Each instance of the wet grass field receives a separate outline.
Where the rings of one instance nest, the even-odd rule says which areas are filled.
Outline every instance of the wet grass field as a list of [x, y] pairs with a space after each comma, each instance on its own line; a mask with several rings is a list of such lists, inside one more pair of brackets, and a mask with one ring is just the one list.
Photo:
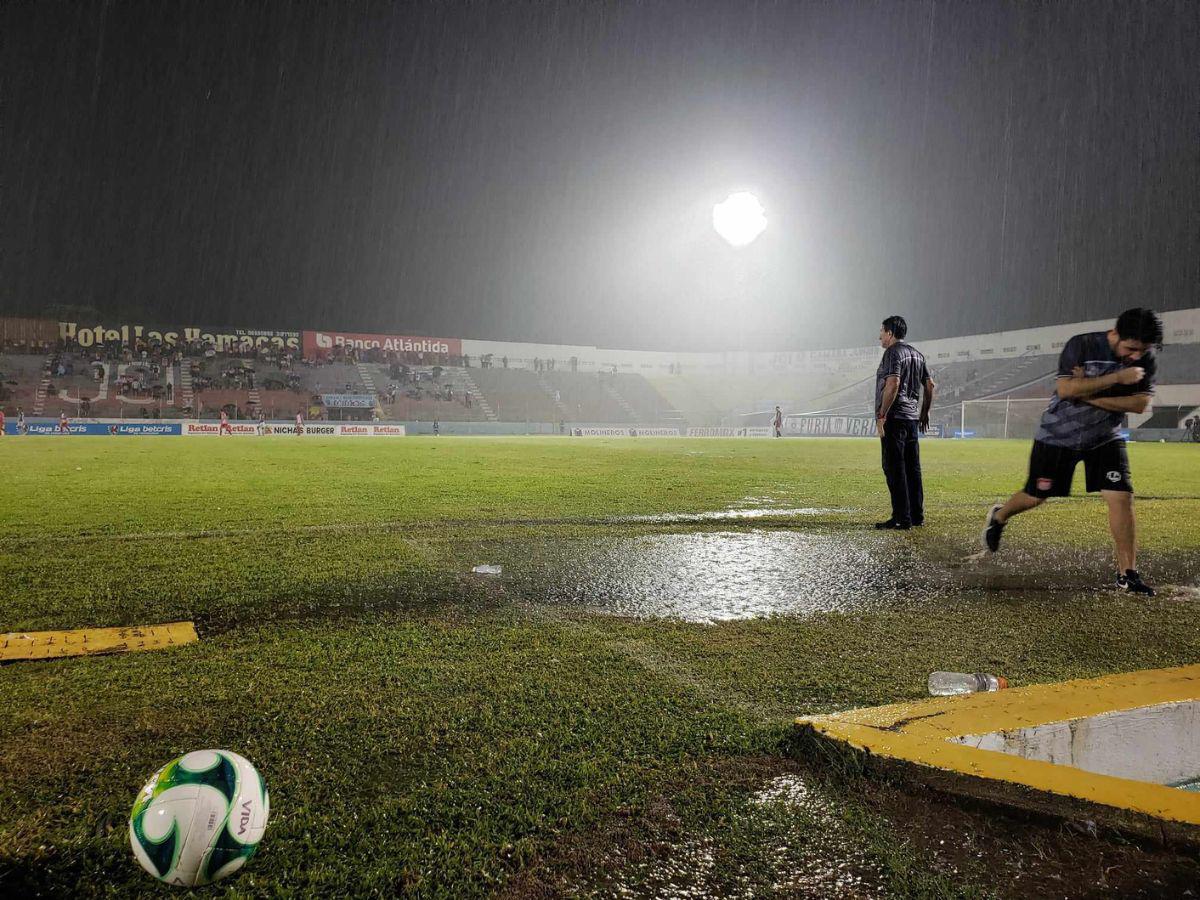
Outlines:
[[[873, 531], [887, 508], [873, 440], [297, 439], [4, 439], [0, 445], [0, 632], [196, 620], [202, 641], [173, 651], [3, 666], [0, 680], [0, 894], [94, 896], [163, 892], [133, 863], [124, 825], [137, 788], [165, 760], [193, 748], [226, 747], [252, 759], [272, 791], [272, 820], [261, 849], [244, 872], [207, 895], [659, 896], [1174, 895], [1200, 875], [1193, 857], [962, 810], [954, 801], [814, 770], [792, 752], [789, 723], [797, 715], [919, 697], [932, 669], [989, 670], [1022, 684], [1194, 662], [1200, 657], [1200, 446], [1130, 445], [1146, 576], [1161, 594], [1145, 601], [1108, 591], [1113, 569], [1103, 503], [1078, 494], [1015, 519], [997, 558], [972, 561], [986, 507], [1023, 483], [1026, 442], [925, 442], [927, 526], [904, 534]], [[481, 562], [503, 565], [499, 579], [469, 574]]]

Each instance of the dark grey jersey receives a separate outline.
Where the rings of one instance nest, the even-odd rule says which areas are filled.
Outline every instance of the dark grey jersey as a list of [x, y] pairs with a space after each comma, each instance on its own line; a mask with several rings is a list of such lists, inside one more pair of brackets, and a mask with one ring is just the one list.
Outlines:
[[[1034, 440], [1050, 445], [1078, 450], [1089, 450], [1119, 438], [1125, 414], [1101, 409], [1088, 403], [1083, 399], [1061, 399], [1056, 390], [1043, 416]], [[1107, 333], [1102, 331], [1073, 336], [1064, 347], [1059, 358], [1058, 377], [1072, 377], [1076, 368], [1082, 369], [1083, 377], [1095, 378], [1129, 366], [1140, 366], [1146, 373], [1141, 381], [1133, 385], [1114, 385], [1094, 397], [1118, 397], [1153, 393], [1156, 379], [1156, 362], [1153, 352], [1146, 353], [1138, 362], [1126, 363], [1116, 357], [1109, 344]]]
[[895, 376], [899, 379], [898, 393], [887, 415], [887, 419], [915, 420], [919, 418], [920, 392], [925, 382], [930, 378], [925, 358], [915, 347], [903, 342], [897, 342], [885, 351], [876, 373], [875, 410], [876, 417], [880, 414], [884, 386], [888, 377]]

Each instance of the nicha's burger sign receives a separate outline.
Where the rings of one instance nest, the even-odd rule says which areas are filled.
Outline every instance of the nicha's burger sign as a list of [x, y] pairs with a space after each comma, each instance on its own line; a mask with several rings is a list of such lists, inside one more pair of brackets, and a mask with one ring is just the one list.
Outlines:
[[365, 350], [377, 349], [385, 352], [439, 354], [455, 356], [462, 354], [462, 339], [436, 338], [391, 334], [371, 334], [305, 330], [303, 334], [303, 352], [306, 357], [313, 355], [325, 356], [339, 348]]

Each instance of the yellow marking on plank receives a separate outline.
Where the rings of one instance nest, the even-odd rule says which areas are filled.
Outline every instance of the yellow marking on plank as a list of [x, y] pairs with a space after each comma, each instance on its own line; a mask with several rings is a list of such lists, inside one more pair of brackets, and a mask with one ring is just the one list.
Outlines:
[[0, 661], [23, 660], [38, 660], [51, 658], [160, 649], [196, 642], [198, 638], [193, 622], [176, 622], [158, 625], [37, 632], [17, 632], [0, 634]]
[[1151, 670], [955, 697], [943, 697], [796, 719], [797, 726], [871, 754], [972, 777], [998, 781], [1191, 825], [1200, 825], [1200, 795], [1152, 783], [1099, 774], [1072, 767], [954, 743], [954, 738], [1024, 728], [1166, 703], [1200, 700], [1200, 664], [1167, 669]]

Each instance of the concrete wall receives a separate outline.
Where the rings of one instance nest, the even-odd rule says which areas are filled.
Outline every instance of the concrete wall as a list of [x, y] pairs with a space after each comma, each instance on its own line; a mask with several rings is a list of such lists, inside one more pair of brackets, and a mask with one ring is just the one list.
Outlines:
[[1100, 774], [1170, 786], [1195, 782], [1200, 776], [1200, 701], [1192, 700], [1144, 707], [1014, 730], [963, 736], [956, 742], [980, 749], [1002, 752], [1028, 759], [1069, 766]]

